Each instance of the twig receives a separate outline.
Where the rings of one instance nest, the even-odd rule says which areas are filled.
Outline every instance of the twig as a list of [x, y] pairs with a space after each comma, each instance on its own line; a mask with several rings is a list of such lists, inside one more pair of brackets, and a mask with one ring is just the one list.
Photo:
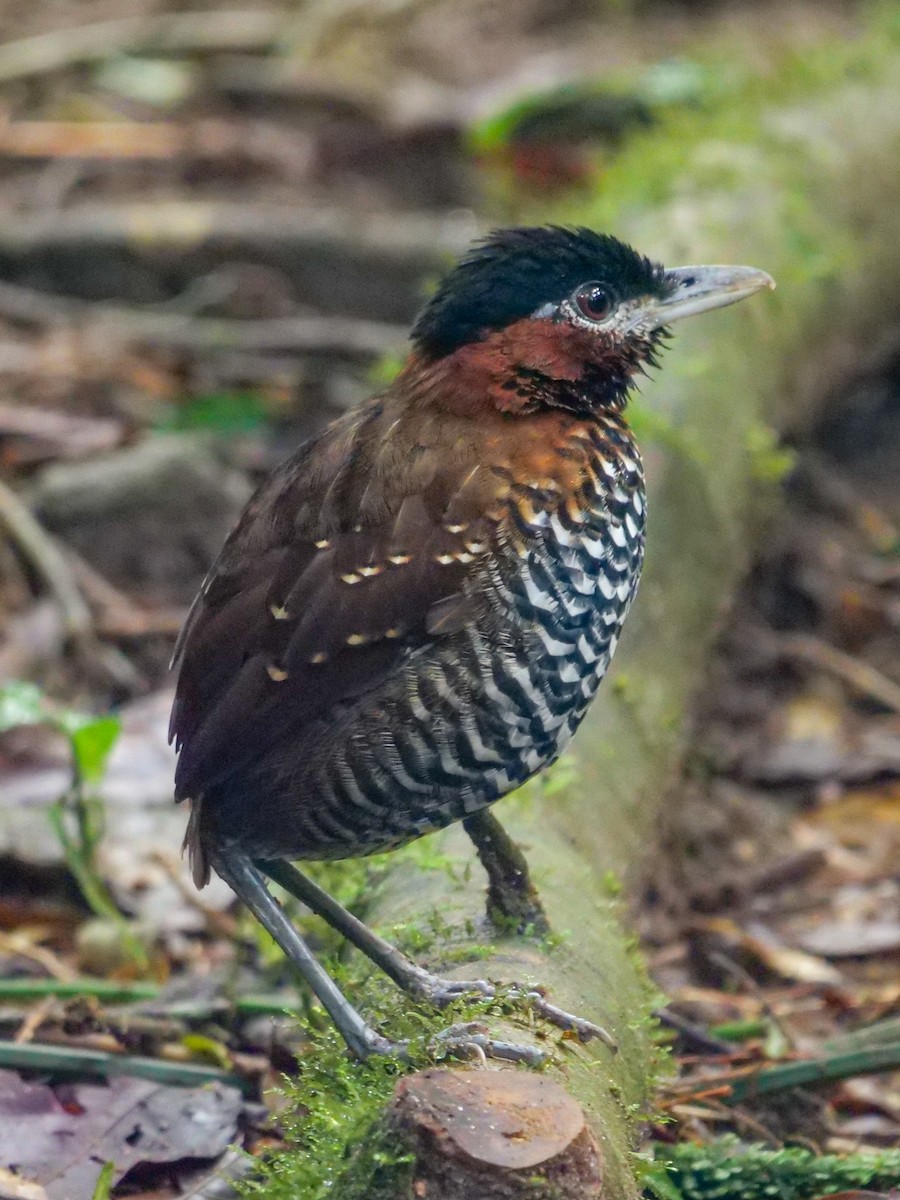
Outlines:
[[53, 1010], [56, 1002], [53, 997], [46, 997], [34, 1005], [21, 1023], [13, 1039], [16, 1044], [23, 1044], [31, 1042], [35, 1034]]
[[740, 981], [758, 999], [760, 1007], [764, 1015], [778, 1030], [784, 1039], [785, 1045], [793, 1047], [796, 1042], [789, 1029], [785, 1026], [769, 1001], [764, 990], [759, 983], [740, 963], [736, 962], [728, 955], [720, 951], [712, 950], [709, 955], [710, 960], [718, 965], [734, 978]]
[[862, 535], [873, 552], [881, 555], [893, 553], [900, 544], [900, 531], [887, 514], [862, 497], [858, 491], [846, 477], [836, 472], [836, 464], [825, 455], [806, 448], [801, 461], [801, 471], [817, 492], [820, 499], [852, 522], [857, 531]]
[[44, 581], [56, 600], [63, 614], [67, 636], [83, 643], [91, 639], [93, 629], [90, 611], [72, 575], [64, 555], [15, 492], [0, 479], [0, 522]]
[[216, 936], [233, 939], [237, 936], [238, 923], [234, 917], [213, 907], [205, 902], [195, 887], [188, 885], [181, 872], [179, 860], [173, 855], [157, 850], [151, 855], [151, 859], [160, 865], [186, 902], [203, 916], [211, 933]]
[[189, 146], [187, 133], [168, 122], [97, 121], [93, 122], [28, 120], [9, 122], [0, 121], [0, 156], [15, 158], [44, 158], [56, 161], [69, 158], [84, 160], [158, 159], [169, 160], [184, 152]]
[[856, 691], [900, 714], [900, 686], [874, 667], [831, 646], [812, 635], [800, 634], [791, 634], [771, 637], [773, 650], [780, 655], [797, 659], [826, 672], [836, 677]]
[[[43, 979], [0, 979], [0, 1003], [41, 999], [48, 996], [61, 1000], [90, 997], [109, 1004], [138, 1003], [149, 1012], [166, 1014], [174, 1019], [197, 1020], [231, 1010], [243, 1016], [281, 1016], [297, 1008], [300, 1002], [298, 996], [291, 992], [280, 995], [259, 995], [249, 994], [219, 1001], [162, 1001], [160, 986], [145, 982], [124, 983], [97, 978], [82, 977], [73, 980]], [[152, 1003], [159, 1000], [159, 1006]]]
[[107, 342], [155, 344], [192, 351], [290, 351], [301, 354], [329, 354], [344, 358], [375, 357], [405, 344], [407, 330], [391, 324], [347, 317], [305, 316], [247, 320], [186, 316], [181, 313], [134, 309], [49, 295], [6, 283], [0, 283], [0, 315], [10, 319], [43, 326], [75, 324], [93, 326], [93, 336]]
[[761, 1095], [768, 1095], [797, 1087], [818, 1085], [865, 1074], [882, 1073], [900, 1068], [900, 1043], [896, 1043], [820, 1058], [795, 1061], [756, 1071], [732, 1082], [725, 1103], [736, 1104]]
[[0, 679], [26, 678], [36, 664], [40, 664], [56, 658], [63, 652], [66, 636], [62, 614], [54, 601], [48, 597], [38, 601], [27, 610], [8, 618], [4, 632], [6, 637], [0, 647]]
[[369, 0], [314, 0], [301, 8], [294, 16], [294, 36], [282, 39], [300, 61], [315, 62], [331, 52], [352, 32], [364, 28], [395, 25], [402, 21], [406, 25], [421, 11], [433, 4], [435, 0], [379, 0], [376, 4]]
[[656, 1009], [653, 1015], [662, 1025], [674, 1029], [685, 1041], [691, 1049], [706, 1053], [726, 1055], [732, 1054], [736, 1048], [733, 1042], [727, 1041], [708, 1032], [701, 1027], [681, 1016], [668, 1007]]
[[30, 941], [22, 930], [16, 932], [0, 933], [0, 951], [7, 955], [13, 955], [28, 959], [38, 964], [59, 983], [70, 983], [76, 976], [76, 972], [51, 951]]
[[706, 1120], [727, 1121], [736, 1127], [741, 1133], [747, 1131], [776, 1148], [781, 1148], [785, 1143], [762, 1123], [744, 1111], [733, 1111], [724, 1103], [711, 1100], [709, 1103], [712, 1111], [707, 1114]]
[[126, 18], [63, 28], [0, 45], [0, 84], [60, 70], [83, 63], [102, 61], [122, 52], [151, 51], [158, 53], [212, 52], [242, 50], [265, 50], [278, 38], [286, 19], [285, 13], [249, 7], [245, 10], [189, 13], [164, 13], [148, 17]]
[[47, 121], [31, 119], [4, 122], [0, 116], [0, 156], [16, 159], [46, 159], [57, 165], [67, 162], [145, 160], [165, 162], [180, 159], [251, 162], [291, 170], [303, 165], [303, 150], [299, 147], [296, 131], [288, 133], [268, 125], [248, 127], [247, 122], [206, 117], [187, 121]]
[[92, 417], [76, 417], [66, 413], [19, 404], [0, 403], [0, 434], [34, 439], [41, 442], [52, 444], [55, 457], [76, 457], [111, 449], [122, 442], [125, 432], [124, 422], [118, 420]]
[[95, 618], [96, 629], [101, 636], [134, 638], [160, 634], [176, 636], [183, 624], [187, 613], [187, 608], [167, 608], [145, 609], [109, 582], [90, 564], [77, 553], [70, 550], [67, 556], [71, 563], [73, 573], [87, 598], [98, 611]]
[[106, 1078], [117, 1076], [130, 1076], [173, 1086], [196, 1087], [215, 1082], [237, 1088], [246, 1094], [255, 1090], [248, 1081], [239, 1076], [221, 1069], [197, 1064], [180, 1064], [137, 1056], [122, 1055], [96, 1050], [56, 1047], [0, 1041], [0, 1065], [7, 1068], [31, 1070], [62, 1075], [99, 1075]]
[[49, 251], [51, 247], [67, 246], [115, 248], [140, 247], [142, 255], [154, 249], [190, 248], [214, 241], [308, 255], [339, 253], [357, 261], [374, 255], [406, 270], [440, 265], [445, 258], [460, 253], [480, 231], [471, 213], [364, 212], [328, 207], [173, 200], [119, 204], [87, 203], [61, 210], [6, 213], [0, 229], [0, 249], [17, 256]]

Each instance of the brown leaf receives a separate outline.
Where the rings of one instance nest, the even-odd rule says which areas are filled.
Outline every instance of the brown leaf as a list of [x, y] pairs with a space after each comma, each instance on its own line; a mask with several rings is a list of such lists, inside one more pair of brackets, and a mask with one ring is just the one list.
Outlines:
[[47, 1200], [47, 1193], [41, 1185], [0, 1166], [0, 1200]]
[[108, 1085], [80, 1085], [56, 1088], [24, 1081], [17, 1073], [0, 1071], [0, 1164], [43, 1186], [48, 1200], [63, 1200], [90, 1195], [106, 1161], [115, 1162], [115, 1182], [138, 1163], [174, 1163], [185, 1158], [214, 1159], [223, 1153], [234, 1138], [243, 1101], [238, 1090], [217, 1084], [202, 1088], [184, 1089], [124, 1077], [111, 1080]]
[[826, 921], [797, 938], [798, 944], [807, 952], [829, 958], [850, 958], [892, 953], [900, 950], [900, 925], [896, 921], [886, 920], [878, 921]]

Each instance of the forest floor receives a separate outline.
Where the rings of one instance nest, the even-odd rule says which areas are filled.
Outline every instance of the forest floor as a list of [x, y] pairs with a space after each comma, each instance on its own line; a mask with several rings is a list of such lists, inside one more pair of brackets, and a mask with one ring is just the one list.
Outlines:
[[[900, 836], [900, 519], [900, 358], [894, 357], [831, 401], [822, 424], [797, 445], [785, 485], [785, 508], [773, 525], [720, 636], [719, 648], [695, 708], [693, 741], [659, 862], [654, 860], [640, 920], [653, 977], [668, 997], [670, 1012], [731, 1045], [705, 1046], [689, 1033], [676, 1041], [679, 1075], [663, 1107], [679, 1119], [661, 1134], [706, 1136], [725, 1127], [776, 1144], [795, 1138], [832, 1151], [898, 1145], [900, 1112], [897, 1069], [900, 1002], [900, 887], [896, 870]], [[832, 1083], [802, 1087], [789, 1065], [812, 1053], [831, 1061]], [[765, 1079], [736, 1109], [726, 1082], [763, 1063]], [[878, 1047], [867, 1070], [862, 1055]]]
[[[0, 6], [3, 38], [48, 35], [36, 48], [0, 54], [0, 523], [0, 814], [0, 1169], [29, 1145], [28, 1171], [47, 1197], [90, 1193], [103, 1162], [116, 1161], [116, 1195], [203, 1196], [241, 1143], [260, 1152], [281, 1137], [271, 1085], [302, 1062], [306, 1041], [290, 1014], [306, 1004], [250, 923], [232, 915], [227, 887], [194, 893], [178, 856], [185, 815], [171, 804], [172, 753], [164, 737], [172, 691], [166, 664], [187, 605], [256, 480], [314, 428], [368, 392], [384, 370], [384, 348], [399, 351], [424, 285], [485, 220], [537, 212], [563, 189], [583, 187], [631, 120], [652, 119], [652, 87], [703, 88], [690, 68], [644, 77], [654, 61], [686, 54], [697, 35], [745, 44], [748, 58], [764, 61], [768, 43], [854, 30], [854, 5], [715, 5], [700, 17], [662, 4], [602, 28], [585, 5], [521, 3], [498, 5], [425, 6], [400, 27], [389, 6], [357, 36], [321, 25], [313, 69], [294, 20], [256, 8], [231, 22], [187, 22], [169, 7], [111, 2]], [[726, 1128], [779, 1145], [789, 1138], [831, 1149], [896, 1145], [900, 1124], [897, 1076], [862, 1074], [853, 1030], [880, 1022], [885, 1056], [900, 1043], [900, 900], [895, 867], [900, 840], [900, 500], [900, 360], [887, 357], [828, 407], [830, 417], [793, 450], [784, 513], [723, 628], [720, 648], [698, 706], [678, 803], [637, 916], [654, 978], [667, 995], [675, 1074], [646, 1133], [649, 1139], [708, 1138]], [[573, 106], [562, 134], [556, 120], [499, 140], [471, 138], [524, 94], [626, 67], [643, 80], [636, 107]], [[726, 1104], [728, 1088], [748, 1067], [780, 1069], [824, 1048], [845, 1074], [802, 1094], [783, 1074], [769, 1095]], [[145, 23], [99, 58], [95, 39], [73, 39], [70, 26], [126, 16]], [[91, 1116], [91, 1131], [62, 1163], [50, 1136], [66, 1113]], [[149, 1064], [102, 1087], [95, 1079], [125, 1057]], [[138, 1110], [153, 1135], [130, 1143]], [[119, 722], [81, 718], [116, 708]]]

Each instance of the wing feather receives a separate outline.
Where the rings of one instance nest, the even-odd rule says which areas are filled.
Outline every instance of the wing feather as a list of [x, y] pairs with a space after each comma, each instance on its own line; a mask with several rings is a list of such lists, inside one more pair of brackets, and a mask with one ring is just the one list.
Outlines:
[[496, 498], [472, 463], [478, 443], [470, 441], [427, 475], [416, 443], [406, 455], [385, 451], [383, 432], [397, 423], [379, 411], [339, 422], [306, 446], [258, 491], [209, 576], [182, 636], [172, 734], [181, 749], [176, 778], [177, 797], [198, 796], [334, 708], [378, 686], [420, 648], [461, 628], [477, 609], [480, 593], [473, 583], [486, 549], [485, 500]]

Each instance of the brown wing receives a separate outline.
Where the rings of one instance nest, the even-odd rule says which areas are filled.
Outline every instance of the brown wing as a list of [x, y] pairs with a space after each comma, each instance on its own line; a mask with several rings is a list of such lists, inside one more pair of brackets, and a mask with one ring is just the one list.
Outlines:
[[175, 788], [178, 798], [200, 794], [273, 746], [283, 735], [328, 712], [336, 704], [374, 688], [419, 649], [461, 627], [478, 606], [477, 590], [467, 586], [487, 548], [490, 526], [487, 515], [505, 486], [497, 475], [476, 465], [480, 446], [461, 435], [435, 453], [436, 432], [429, 421], [405, 437], [385, 405], [375, 402], [366, 410], [338, 422], [308, 444], [258, 490], [198, 596], [175, 651], [179, 675], [170, 731], [180, 750]]

